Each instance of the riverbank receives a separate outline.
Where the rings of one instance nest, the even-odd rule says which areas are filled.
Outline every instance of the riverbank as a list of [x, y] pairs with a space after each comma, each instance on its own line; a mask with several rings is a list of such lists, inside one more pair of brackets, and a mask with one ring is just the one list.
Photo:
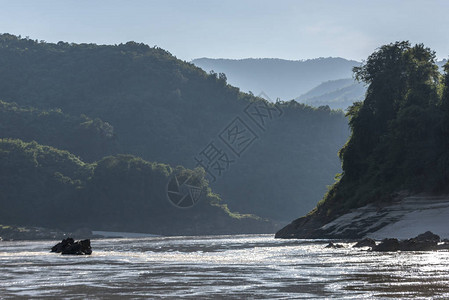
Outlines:
[[0, 241], [25, 240], [36, 240], [57, 239], [61, 239], [66, 238], [68, 233], [63, 232], [58, 230], [39, 227], [18, 226], [10, 225], [0, 225]]
[[322, 222], [319, 217], [307, 216], [294, 221], [276, 233], [276, 238], [316, 238], [339, 239], [358, 239], [367, 237], [379, 240], [386, 238], [392, 238], [405, 239], [410, 238], [427, 231], [431, 231], [444, 239], [449, 239], [449, 228], [446, 223], [449, 218], [449, 195], [436, 196], [426, 195], [414, 195], [396, 199], [396, 201], [389, 203], [374, 203], [353, 210], [343, 215], [328, 223]]
[[96, 238], [100, 238], [105, 237], [101, 235], [93, 233], [90, 229], [86, 228], [80, 228], [72, 232], [60, 231], [62, 230], [41, 227], [27, 226], [5, 225], [0, 225], [0, 241], [15, 241], [38, 240], [60, 240], [64, 239], [68, 237], [72, 237], [77, 239]]

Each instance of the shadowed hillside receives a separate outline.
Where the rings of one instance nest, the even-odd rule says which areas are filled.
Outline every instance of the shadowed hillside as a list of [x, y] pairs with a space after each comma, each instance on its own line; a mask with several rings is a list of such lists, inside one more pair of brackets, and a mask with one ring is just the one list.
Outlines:
[[[145, 160], [189, 168], [205, 167], [213, 191], [220, 194], [231, 210], [284, 221], [311, 209], [328, 185], [334, 182], [333, 176], [340, 171], [340, 163], [336, 154], [348, 136], [347, 122], [342, 112], [332, 111], [325, 107], [317, 109], [291, 101], [275, 105], [243, 92], [227, 83], [226, 75], [213, 73], [209, 74], [191, 64], [179, 60], [165, 50], [131, 42], [114, 46], [89, 44], [45, 43], [4, 34], [0, 36], [0, 98], [4, 101], [3, 108], [5, 115], [14, 116], [14, 123], [6, 122], [0, 132], [3, 137], [12, 137], [69, 150], [88, 162], [96, 161], [105, 156], [122, 153], [135, 155]], [[218, 149], [217, 155], [205, 157], [206, 150]]]
[[[102, 230], [141, 232], [169, 235], [226, 234], [248, 232], [269, 232], [273, 230], [273, 225], [254, 216], [232, 214], [216, 195], [212, 194], [204, 178], [204, 173], [200, 169], [192, 170], [181, 168], [173, 169], [167, 165], [148, 162], [130, 155], [109, 156], [92, 164], [85, 163], [71, 153], [35, 143], [26, 143], [19, 140], [0, 139], [0, 181], [2, 185], [0, 200], [0, 219], [3, 224], [15, 224], [41, 226], [66, 230], [73, 230], [84, 227]], [[188, 210], [182, 210], [171, 205], [167, 199], [165, 187], [168, 180], [175, 172], [179, 178], [193, 176], [199, 181], [194, 184], [206, 191], [201, 203]]]

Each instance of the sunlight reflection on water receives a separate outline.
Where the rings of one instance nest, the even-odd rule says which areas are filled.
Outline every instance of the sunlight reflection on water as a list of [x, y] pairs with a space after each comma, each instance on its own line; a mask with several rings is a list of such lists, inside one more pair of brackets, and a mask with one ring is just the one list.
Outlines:
[[350, 248], [352, 243], [343, 243], [347, 247], [340, 249], [325, 249], [326, 240], [278, 240], [269, 235], [247, 235], [243, 236], [195, 237], [158, 237], [134, 239], [92, 240], [93, 256], [64, 256], [47, 252], [56, 241], [22, 242], [0, 242], [0, 293], [3, 297], [90, 298], [132, 297], [137, 298], [175, 298], [183, 297], [188, 299], [209, 298], [260, 299], [321, 298], [359, 298], [418, 297], [449, 298], [449, 251], [431, 252], [376, 253]]

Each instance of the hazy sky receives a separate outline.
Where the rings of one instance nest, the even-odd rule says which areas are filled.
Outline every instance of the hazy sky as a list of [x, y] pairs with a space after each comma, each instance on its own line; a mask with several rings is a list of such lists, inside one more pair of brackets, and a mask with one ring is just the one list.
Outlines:
[[111, 1], [79, 0], [74, 1], [52, 0], [0, 0], [0, 33], [9, 33], [52, 42], [64, 41], [73, 42], [93, 42], [99, 44], [114, 44], [132, 40], [162, 47], [178, 57], [185, 60], [202, 57], [226, 58], [271, 57], [297, 60], [310, 58], [336, 56], [359, 60], [364, 59], [380, 45], [400, 40], [423, 43], [437, 52], [437, 58], [449, 57], [449, 1], [441, 0], [382, 0], [378, 1], [348, 0], [337, 1], [247, 0], [198, 0], [162, 0], [158, 1], [146, 0]]

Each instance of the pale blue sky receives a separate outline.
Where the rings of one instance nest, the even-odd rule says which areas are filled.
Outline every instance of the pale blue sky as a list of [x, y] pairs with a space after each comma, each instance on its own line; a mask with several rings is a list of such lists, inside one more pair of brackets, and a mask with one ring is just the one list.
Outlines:
[[92, 42], [99, 44], [114, 44], [132, 40], [162, 47], [178, 57], [185, 60], [202, 57], [225, 58], [272, 57], [297, 60], [320, 57], [336, 56], [359, 60], [364, 59], [380, 45], [398, 40], [408, 40], [422, 43], [435, 50], [440, 59], [449, 57], [449, 1], [441, 0], [387, 0], [370, 1], [358, 0], [325, 1], [321, 0], [306, 1], [280, 0], [275, 1], [257, 0], [197, 0], [170, 0], [160, 1], [144, 0], [112, 1], [78, 0], [74, 1], [52, 0], [0, 0], [0, 33], [11, 33], [45, 41]]

